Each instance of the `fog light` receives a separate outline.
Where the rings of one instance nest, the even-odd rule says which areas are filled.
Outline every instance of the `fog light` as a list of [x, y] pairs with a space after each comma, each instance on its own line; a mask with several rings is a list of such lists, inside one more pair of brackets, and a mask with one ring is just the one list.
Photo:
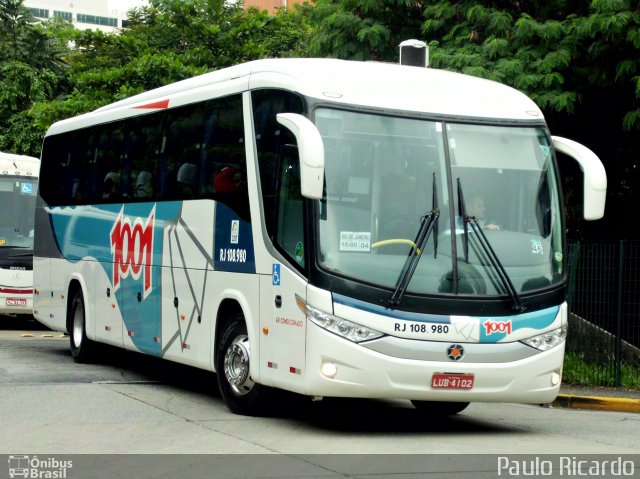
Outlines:
[[551, 382], [553, 386], [555, 386], [559, 384], [561, 380], [561, 377], [559, 373], [555, 372], [553, 372], [551, 376]]
[[321, 366], [321, 372], [325, 377], [333, 379], [337, 373], [337, 366], [333, 363], [326, 362], [328, 363], [323, 363]]

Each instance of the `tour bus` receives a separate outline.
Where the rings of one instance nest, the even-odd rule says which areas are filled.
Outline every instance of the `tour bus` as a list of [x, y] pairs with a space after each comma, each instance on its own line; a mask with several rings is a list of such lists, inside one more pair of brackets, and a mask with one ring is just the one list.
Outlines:
[[312, 397], [392, 398], [406, 400], [427, 413], [456, 414], [472, 402], [550, 403], [560, 390], [567, 323], [567, 277], [562, 198], [555, 151], [575, 158], [584, 172], [584, 218], [603, 217], [607, 178], [597, 155], [574, 141], [550, 135], [539, 107], [522, 93], [498, 83], [447, 71], [396, 64], [320, 59], [264, 59], [230, 67], [146, 92], [51, 126], [44, 139], [41, 176], [36, 207], [34, 316], [51, 329], [69, 332], [72, 357], [82, 363], [97, 353], [96, 343], [104, 343], [213, 371], [227, 407], [237, 414], [260, 414], [277, 388]]
[[0, 152], [0, 310], [0, 314], [32, 315], [33, 282], [32, 267], [34, 235], [34, 213], [40, 160], [32, 157]]

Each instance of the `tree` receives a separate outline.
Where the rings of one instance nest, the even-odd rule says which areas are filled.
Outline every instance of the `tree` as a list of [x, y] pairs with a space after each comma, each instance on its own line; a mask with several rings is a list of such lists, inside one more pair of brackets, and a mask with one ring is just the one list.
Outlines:
[[301, 10], [309, 17], [315, 32], [310, 45], [310, 54], [315, 55], [357, 60], [394, 61], [398, 58], [398, 46], [401, 41], [415, 37], [419, 34], [422, 20], [422, 1], [413, 0], [317, 0], [314, 8], [309, 6]]
[[66, 48], [47, 29], [35, 23], [29, 11], [22, 6], [22, 0], [0, 0], [0, 150], [34, 154], [34, 144], [41, 144], [41, 131], [33, 126], [26, 113], [35, 102], [48, 101], [56, 97], [63, 85], [66, 72], [66, 66], [63, 59]]

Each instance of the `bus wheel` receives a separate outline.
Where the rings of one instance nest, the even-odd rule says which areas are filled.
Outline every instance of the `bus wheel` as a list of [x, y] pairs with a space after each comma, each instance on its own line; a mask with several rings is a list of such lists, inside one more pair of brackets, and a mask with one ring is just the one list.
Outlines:
[[86, 326], [85, 309], [83, 295], [81, 289], [77, 289], [71, 305], [70, 315], [70, 347], [72, 356], [75, 361], [80, 363], [89, 361], [93, 348], [94, 344], [86, 335]]
[[464, 410], [470, 403], [468, 402], [449, 402], [433, 401], [411, 400], [414, 407], [424, 413], [436, 415], [454, 415]]
[[216, 364], [216, 372], [220, 391], [223, 399], [230, 410], [236, 414], [249, 415], [258, 415], [266, 412], [268, 388], [254, 382], [250, 375], [251, 349], [243, 314], [238, 313], [224, 326], [218, 345]]

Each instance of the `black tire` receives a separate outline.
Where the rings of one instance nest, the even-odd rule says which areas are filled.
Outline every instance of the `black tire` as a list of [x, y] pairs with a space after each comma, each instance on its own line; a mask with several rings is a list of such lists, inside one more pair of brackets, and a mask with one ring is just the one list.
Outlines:
[[69, 332], [71, 353], [74, 360], [79, 363], [84, 363], [89, 362], [93, 355], [95, 348], [95, 343], [86, 337], [86, 319], [85, 308], [82, 290], [78, 289], [75, 293], [69, 312]]
[[217, 347], [216, 362], [216, 372], [220, 393], [227, 407], [235, 414], [255, 416], [264, 414], [269, 408], [270, 389], [254, 382], [249, 374], [251, 357], [251, 351], [244, 316], [240, 313], [236, 313], [224, 326], [221, 332]]
[[464, 410], [470, 403], [468, 402], [449, 402], [433, 401], [411, 400], [414, 407], [424, 413], [435, 415], [454, 415]]

